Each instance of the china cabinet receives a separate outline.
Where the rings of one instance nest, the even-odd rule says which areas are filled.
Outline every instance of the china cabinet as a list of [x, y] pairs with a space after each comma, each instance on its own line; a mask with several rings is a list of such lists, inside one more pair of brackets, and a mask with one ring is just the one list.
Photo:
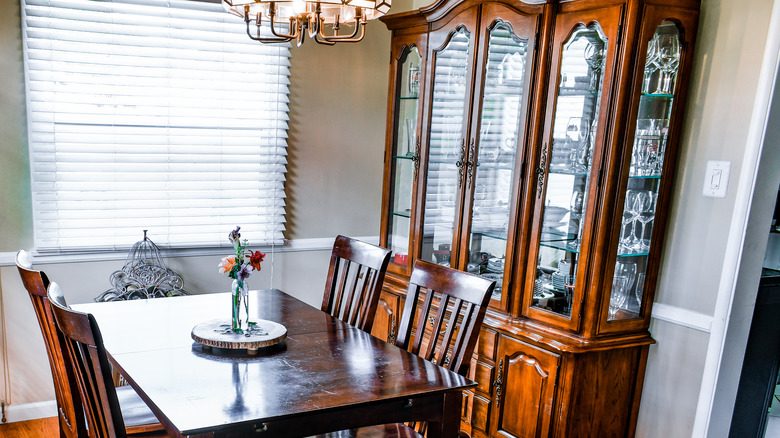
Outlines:
[[441, 0], [427, 8], [381, 17], [392, 33], [381, 243], [394, 252], [373, 334], [385, 338], [392, 337], [413, 260], [423, 259], [492, 278], [497, 283], [470, 372], [478, 387], [465, 393], [462, 429], [473, 437], [633, 436], [649, 345], [654, 342], [648, 329], [673, 179], [699, 10], [699, 0], [531, 0]]

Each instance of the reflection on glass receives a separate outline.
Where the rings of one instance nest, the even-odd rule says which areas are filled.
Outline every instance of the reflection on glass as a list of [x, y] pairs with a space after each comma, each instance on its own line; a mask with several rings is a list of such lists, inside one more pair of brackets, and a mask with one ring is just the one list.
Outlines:
[[553, 124], [552, 147], [544, 197], [544, 207], [542, 219], [542, 231], [537, 263], [537, 283], [542, 285], [541, 290], [535, 290], [532, 305], [569, 317], [572, 310], [572, 296], [576, 288], [576, 272], [587, 205], [587, 194], [597, 127], [597, 119], [603, 82], [607, 40], [600, 26], [595, 23], [586, 27], [581, 25], [564, 44], [560, 67], [560, 76]]
[[525, 87], [525, 77], [527, 57], [527, 40], [517, 37], [509, 24], [500, 21], [490, 31], [487, 53], [487, 62], [484, 87], [477, 158], [477, 164], [474, 168], [474, 196], [472, 212], [468, 270], [496, 281], [493, 297], [500, 300], [504, 274], [512, 187], [514, 177], [514, 166], [518, 143], [522, 135], [519, 131]]
[[396, 105], [397, 109], [397, 115], [394, 140], [395, 146], [391, 164], [393, 181], [390, 185], [390, 216], [388, 226], [388, 247], [393, 253], [393, 262], [402, 265], [407, 266], [409, 246], [409, 237], [411, 221], [412, 196], [417, 160], [418, 149], [417, 144], [418, 84], [413, 84], [415, 80], [419, 81], [419, 70], [421, 62], [421, 58], [416, 47], [412, 47], [403, 53], [398, 70], [398, 81]]
[[[641, 317], [642, 302], [644, 298], [647, 262], [652, 246], [652, 235], [661, 178], [664, 168], [664, 158], [668, 138], [669, 120], [674, 104], [674, 95], [681, 52], [678, 27], [670, 21], [664, 21], [647, 43], [647, 53], [633, 145], [628, 180], [623, 200], [623, 219], [619, 239], [614, 279], [621, 275], [623, 265], [629, 261], [636, 265], [636, 281], [626, 286], [625, 298], [619, 308], [608, 312], [608, 320], [632, 319]], [[612, 296], [616, 293], [614, 289], [620, 282], [616, 280], [613, 284]]]
[[461, 27], [452, 36], [443, 48], [435, 54], [435, 60], [433, 70], [433, 99], [431, 113], [428, 166], [425, 198], [422, 251], [421, 258], [444, 265], [450, 266], [454, 224], [457, 187], [461, 172], [456, 163], [465, 160], [466, 147], [462, 131], [467, 89], [468, 56], [470, 40], [470, 33]]

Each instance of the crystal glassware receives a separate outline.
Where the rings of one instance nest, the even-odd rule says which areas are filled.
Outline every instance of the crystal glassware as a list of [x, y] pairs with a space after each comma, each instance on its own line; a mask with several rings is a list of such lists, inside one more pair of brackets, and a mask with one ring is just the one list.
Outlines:
[[679, 60], [681, 52], [678, 35], [674, 34], [661, 34], [657, 36], [658, 54], [658, 58], [657, 62], [661, 73], [656, 91], [657, 94], [668, 94], [673, 92], [673, 79], [677, 68], [679, 64]]
[[614, 320], [618, 310], [622, 307], [625, 302], [627, 297], [626, 293], [628, 281], [628, 277], [616, 275], [613, 278], [613, 282], [609, 305], [608, 320]]
[[644, 252], [649, 250], [649, 245], [644, 243], [644, 237], [646, 224], [654, 219], [654, 205], [655, 196], [653, 192], [649, 190], [644, 191], [639, 191], [637, 194], [633, 204], [633, 210], [636, 215], [634, 220], [642, 224], [641, 233], [638, 237], [635, 236], [631, 244], [631, 249], [637, 252]]
[[570, 217], [577, 220], [576, 227], [576, 239], [569, 244], [573, 249], [578, 250], [581, 243], [581, 220], [583, 213], [584, 194], [582, 190], [574, 190], [570, 200]]
[[635, 297], [637, 301], [639, 307], [641, 310], [643, 291], [645, 275], [644, 273], [641, 273], [637, 275], [637, 282], [635, 290]]
[[659, 57], [657, 35], [655, 35], [648, 43], [645, 67], [643, 80], [642, 91], [644, 93], [649, 93], [652, 79], [653, 76], [658, 69], [657, 61]]
[[603, 46], [599, 46], [589, 43], [584, 50], [584, 57], [586, 62], [590, 69], [590, 76], [589, 91], [595, 93], [598, 91], [600, 73], [604, 60], [604, 51]]
[[632, 231], [627, 235], [626, 231], [628, 224], [632, 224], [636, 217], [631, 207], [634, 203], [638, 192], [634, 190], [628, 190], [626, 194], [621, 222], [622, 226], [620, 236], [618, 254], [628, 254], [631, 250], [631, 237], [633, 234], [633, 225], [632, 227]]

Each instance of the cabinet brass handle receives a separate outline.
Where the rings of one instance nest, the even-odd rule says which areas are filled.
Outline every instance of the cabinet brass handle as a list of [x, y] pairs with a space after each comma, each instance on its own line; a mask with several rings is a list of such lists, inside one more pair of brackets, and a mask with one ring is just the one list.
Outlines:
[[537, 198], [541, 197], [543, 188], [547, 164], [547, 154], [548, 144], [545, 142], [540, 160], [540, 164], [536, 171], [537, 175]]
[[502, 357], [499, 363], [499, 368], [496, 379], [493, 384], [496, 394], [496, 399], [495, 404], [498, 408], [500, 404], [503, 372], [504, 359]]
[[420, 158], [420, 139], [417, 134], [415, 137], [415, 152], [411, 159], [414, 166], [414, 170], [413, 179], [415, 182], [418, 176]]
[[470, 160], [466, 161], [467, 171], [468, 172], [467, 177], [467, 186], [470, 187], [473, 182], [474, 172], [474, 168], [478, 165], [477, 158], [475, 155], [475, 140], [473, 137], [470, 141], [469, 154]]
[[463, 176], [463, 168], [467, 166], [466, 157], [466, 151], [465, 138], [463, 138], [461, 142], [461, 146], [460, 159], [454, 164], [459, 168], [458, 177], [458, 188], [461, 188], [462, 184]]

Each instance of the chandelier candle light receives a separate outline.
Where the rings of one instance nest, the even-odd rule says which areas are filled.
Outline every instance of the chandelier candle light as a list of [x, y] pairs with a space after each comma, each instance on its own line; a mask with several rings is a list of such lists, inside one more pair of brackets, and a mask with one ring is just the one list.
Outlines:
[[[298, 46], [302, 45], [306, 33], [319, 44], [333, 45], [338, 42], [360, 42], [365, 34], [365, 22], [385, 15], [391, 7], [391, 0], [323, 0], [317, 1], [295, 0], [274, 1], [262, 0], [222, 0], [223, 7], [229, 12], [243, 18], [247, 27], [247, 33], [251, 39], [264, 43], [281, 43], [296, 40]], [[261, 28], [262, 24], [268, 24], [270, 35], [261, 36]], [[325, 32], [326, 24], [333, 29], [331, 35]], [[344, 26], [352, 28], [343, 34], [340, 32]], [[251, 30], [251, 23], [255, 24], [256, 30], [254, 34]]]
[[247, 281], [252, 271], [261, 271], [261, 263], [266, 255], [258, 251], [247, 250], [247, 240], [241, 242], [239, 230], [239, 226], [229, 234], [229, 239], [233, 245], [235, 252], [235, 256], [229, 256], [222, 259], [219, 265], [219, 272], [225, 274], [234, 279], [232, 286], [232, 315], [231, 330], [235, 333], [244, 333], [241, 315], [241, 308], [244, 308], [246, 319], [246, 328], [248, 332], [257, 324], [249, 320], [248, 288]]

